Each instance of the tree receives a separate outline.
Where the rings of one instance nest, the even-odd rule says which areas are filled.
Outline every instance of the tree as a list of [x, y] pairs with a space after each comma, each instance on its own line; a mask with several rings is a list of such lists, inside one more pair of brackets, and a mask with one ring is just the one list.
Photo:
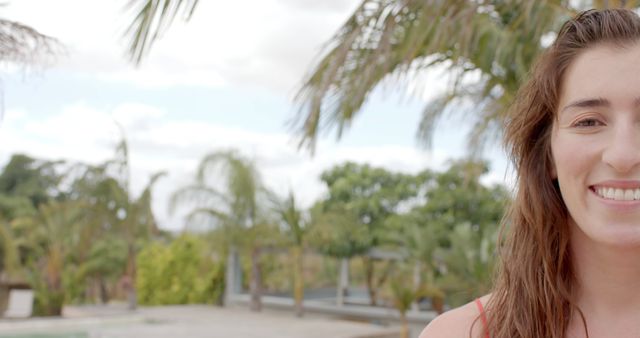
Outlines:
[[410, 256], [419, 259], [422, 264], [421, 268], [427, 277], [426, 286], [432, 291], [439, 289], [446, 292], [450, 303], [460, 304], [487, 292], [489, 288], [498, 226], [502, 218], [506, 202], [510, 199], [507, 190], [501, 185], [487, 187], [480, 182], [480, 177], [489, 171], [486, 162], [463, 160], [451, 163], [447, 171], [435, 175], [430, 188], [426, 190], [424, 203], [417, 205], [402, 218], [404, 227], [392, 227], [403, 245], [409, 250]]
[[[86, 228], [85, 238], [95, 238], [99, 235], [113, 236], [117, 243], [125, 243], [126, 261], [124, 268], [123, 285], [128, 295], [128, 305], [131, 310], [135, 309], [137, 305], [136, 284], [136, 256], [145, 241], [159, 235], [159, 231], [152, 210], [152, 190], [158, 180], [164, 176], [166, 172], [158, 172], [152, 175], [140, 195], [135, 197], [130, 189], [129, 147], [122, 130], [122, 138], [116, 146], [114, 158], [107, 161], [97, 166], [87, 166], [80, 177], [73, 182], [74, 198], [85, 201], [91, 208], [85, 212], [91, 216], [88, 221], [91, 226]], [[91, 248], [92, 241], [86, 241], [86, 245], [82, 249], [86, 256]]]
[[[364, 242], [357, 237], [356, 242], [351, 242], [349, 237], [337, 236], [335, 242], [327, 247], [343, 250], [347, 249], [339, 255], [347, 258], [354, 253], [349, 251], [354, 250], [368, 250], [385, 245], [387, 233], [385, 227], [386, 220], [398, 211], [399, 206], [416, 196], [420, 185], [419, 180], [414, 176], [406, 174], [393, 173], [381, 168], [373, 168], [368, 165], [364, 165], [349, 162], [336, 166], [322, 173], [321, 179], [328, 187], [328, 196], [322, 203], [322, 212], [342, 218], [353, 229], [346, 228], [342, 230], [333, 228], [338, 233], [352, 230], [353, 234], [366, 233]], [[367, 287], [372, 306], [376, 304], [376, 295], [378, 287], [384, 283], [389, 274], [390, 264], [387, 263], [383, 271], [377, 275], [375, 271], [375, 259], [366, 254], [362, 256], [365, 270]], [[356, 222], [348, 222], [349, 218]]]
[[82, 268], [80, 276], [83, 279], [91, 278], [97, 282], [100, 301], [103, 305], [109, 303], [110, 295], [106, 286], [110, 283], [115, 284], [122, 275], [123, 269], [126, 265], [128, 257], [127, 244], [124, 240], [113, 233], [103, 233], [101, 236], [94, 239], [91, 244]]
[[23, 269], [20, 258], [20, 252], [18, 246], [19, 239], [17, 239], [14, 233], [12, 225], [10, 222], [3, 220], [0, 223], [0, 252], [1, 256], [0, 263], [0, 272], [2, 273], [2, 277], [9, 280], [16, 278], [24, 278]]
[[[418, 126], [417, 137], [429, 144], [437, 123], [442, 116], [456, 113], [464, 102], [472, 102], [474, 109], [467, 112], [474, 125], [468, 139], [471, 150], [479, 150], [486, 142], [499, 136], [501, 123], [521, 81], [525, 77], [535, 59], [546, 47], [545, 40], [554, 34], [565, 20], [587, 8], [627, 7], [636, 9], [640, 4], [638, 0], [598, 0], [586, 1], [548, 0], [523, 2], [516, 0], [450, 1], [428, 0], [364, 0], [347, 21], [326, 44], [322, 56], [304, 79], [295, 99], [301, 108], [293, 125], [300, 135], [300, 145], [306, 145], [313, 149], [320, 127], [336, 127], [338, 139], [351, 123], [374, 90], [384, 83], [395, 82], [394, 89], [418, 82], [423, 72], [439, 68], [448, 70], [452, 76], [447, 91], [427, 104]], [[127, 53], [132, 62], [139, 64], [157, 39], [165, 33], [180, 12], [186, 22], [194, 15], [199, 0], [129, 0], [128, 9], [134, 14], [124, 36], [127, 41]]]
[[288, 230], [289, 237], [292, 244], [291, 255], [293, 263], [293, 280], [295, 307], [296, 315], [300, 318], [303, 314], [304, 283], [303, 268], [303, 257], [306, 233], [308, 232], [308, 224], [303, 217], [303, 213], [296, 204], [295, 197], [292, 191], [290, 191], [286, 200], [282, 200], [277, 196], [271, 193], [270, 198], [273, 210], [279, 220]]
[[371, 237], [367, 229], [361, 225], [357, 216], [353, 213], [340, 208], [326, 209], [323, 202], [319, 201], [311, 208], [310, 215], [311, 216], [309, 233], [310, 244], [319, 252], [339, 260], [340, 272], [338, 277], [336, 302], [338, 306], [342, 306], [348, 293], [349, 275], [349, 262], [351, 258], [367, 253], [371, 246]]
[[400, 315], [401, 327], [400, 338], [409, 338], [409, 333], [408, 320], [406, 314], [409, 310], [413, 302], [425, 295], [431, 293], [421, 285], [414, 285], [406, 277], [409, 271], [408, 266], [401, 262], [395, 269], [393, 276], [386, 291], [387, 292], [387, 296]]
[[[445, 229], [437, 223], [433, 224], [425, 224], [421, 214], [411, 212], [395, 215], [388, 220], [389, 238], [395, 248], [399, 249], [406, 254], [406, 260], [402, 265], [413, 264], [413, 277], [410, 285], [405, 275], [403, 281], [396, 281], [393, 291], [394, 296], [397, 292], [413, 292], [419, 289], [423, 291], [419, 296], [430, 297], [432, 308], [439, 313], [443, 313], [444, 291], [436, 284], [436, 275], [441, 264], [437, 259], [434, 253], [438, 250], [442, 238], [446, 238], [447, 234]], [[418, 301], [417, 295], [413, 300]], [[406, 288], [410, 291], [401, 291]]]
[[45, 315], [60, 315], [66, 297], [65, 280], [68, 276], [68, 262], [79, 242], [79, 237], [73, 235], [78, 232], [82, 224], [84, 205], [73, 201], [57, 202], [53, 201], [39, 206], [37, 215], [16, 219], [13, 225], [18, 236], [21, 240], [16, 244], [27, 249], [31, 254], [27, 257], [28, 277], [36, 292], [36, 312]]
[[127, 262], [125, 274], [125, 283], [128, 293], [129, 308], [133, 310], [137, 307], [136, 282], [136, 257], [141, 245], [140, 241], [148, 240], [159, 232], [151, 206], [152, 202], [152, 190], [157, 181], [167, 173], [159, 172], [152, 175], [148, 183], [138, 197], [133, 197], [130, 191], [130, 174], [128, 145], [123, 133], [122, 139], [117, 146], [115, 159], [102, 165], [107, 169], [113, 169], [115, 178], [106, 177], [104, 182], [110, 191], [115, 207], [115, 211], [118, 222], [114, 223], [116, 231], [127, 244]]
[[178, 189], [171, 196], [169, 208], [171, 212], [180, 206], [192, 208], [187, 217], [187, 225], [204, 222], [216, 228], [222, 229], [227, 237], [231, 255], [239, 247], [245, 246], [249, 249], [251, 257], [251, 277], [250, 282], [251, 304], [252, 310], [259, 311], [261, 307], [261, 271], [259, 262], [261, 247], [268, 231], [264, 216], [266, 212], [259, 206], [265, 191], [258, 172], [253, 163], [232, 150], [215, 152], [207, 155], [200, 161], [196, 174], [195, 182]]
[[52, 161], [36, 159], [23, 154], [13, 154], [0, 175], [0, 219], [2, 219], [2, 228], [0, 232], [2, 239], [2, 250], [0, 254], [4, 263], [0, 270], [9, 274], [4, 277], [23, 278], [22, 263], [26, 261], [29, 249], [25, 246], [17, 246], [23, 239], [17, 238], [12, 225], [14, 220], [22, 218], [36, 217], [39, 206], [55, 200], [65, 200], [65, 193], [59, 187], [64, 175], [60, 171], [60, 165], [64, 165], [64, 161]]
[[466, 109], [467, 119], [473, 121], [474, 125], [468, 139], [471, 150], [478, 150], [485, 142], [499, 135], [506, 110], [535, 59], [545, 47], [544, 41], [560, 28], [560, 24], [583, 8], [615, 6], [637, 7], [640, 1], [588, 1], [580, 2], [564, 0], [527, 1], [505, 0], [470, 1], [408, 0], [363, 0], [361, 4], [327, 44], [323, 55], [306, 77], [297, 95], [300, 109], [295, 127], [301, 135], [301, 145], [305, 144], [313, 148], [320, 126], [336, 127], [338, 139], [345, 128], [350, 125], [374, 90], [383, 84], [395, 83], [386, 88], [398, 88], [397, 84], [406, 86], [420, 81], [421, 73], [438, 68], [447, 70], [452, 78], [445, 93], [429, 102], [425, 107], [418, 128], [418, 138], [428, 143], [440, 118], [460, 111], [465, 102], [470, 103], [474, 109]]
[[[62, 199], [65, 197], [59, 186], [65, 175], [59, 171], [59, 166], [65, 163], [62, 161], [52, 161], [36, 159], [24, 154], [13, 154], [0, 175], [0, 210], [5, 218], [10, 220], [18, 215], [31, 213], [43, 203], [55, 199]], [[27, 204], [31, 205], [31, 209]]]

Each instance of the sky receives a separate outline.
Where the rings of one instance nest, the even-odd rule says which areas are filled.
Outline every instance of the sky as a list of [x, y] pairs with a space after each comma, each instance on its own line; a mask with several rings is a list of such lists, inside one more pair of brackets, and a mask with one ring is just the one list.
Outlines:
[[[449, 159], [460, 158], [466, 153], [464, 136], [470, 127], [461, 119], [446, 120], [440, 125], [430, 148], [421, 147], [414, 136], [424, 103], [444, 89], [442, 72], [426, 73], [419, 81], [420, 92], [385, 87], [375, 91], [354, 122], [339, 141], [332, 130], [322, 136], [313, 155], [304, 149], [299, 149], [289, 124], [298, 109], [292, 99], [308, 71], [319, 58], [323, 46], [360, 3], [354, 0], [202, 0], [188, 24], [177, 20], [171, 28], [155, 45], [140, 67], [134, 67], [125, 56], [125, 42], [121, 37], [131, 18], [123, 9], [126, 1], [72, 0], [19, 0], [2, 7], [3, 18], [20, 22], [58, 39], [64, 46], [64, 52], [38, 66], [25, 68], [4, 63], [0, 79], [4, 108], [0, 129], [0, 164], [6, 163], [11, 155], [18, 152], [45, 159], [64, 159], [97, 164], [111, 158], [120, 136], [115, 121], [123, 126], [130, 148], [132, 192], [137, 195], [153, 173], [164, 170], [169, 174], [155, 186], [153, 206], [160, 228], [177, 231], [184, 227], [183, 213], [168, 214], [168, 200], [172, 192], [192, 181], [199, 160], [213, 151], [234, 149], [255, 162], [267, 187], [282, 195], [292, 189], [303, 206], [308, 206], [324, 194], [325, 190], [318, 178], [322, 171], [348, 160], [411, 173], [427, 168], [442, 170]], [[505, 157], [496, 145], [485, 153], [492, 170], [483, 180], [489, 184], [507, 182], [509, 175]]]

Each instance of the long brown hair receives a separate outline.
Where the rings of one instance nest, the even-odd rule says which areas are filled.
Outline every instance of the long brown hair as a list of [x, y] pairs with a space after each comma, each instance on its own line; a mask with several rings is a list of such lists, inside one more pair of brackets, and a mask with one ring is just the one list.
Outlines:
[[587, 49], [601, 43], [612, 43], [622, 48], [640, 40], [640, 18], [633, 11], [624, 9], [587, 10], [565, 23], [553, 44], [540, 56], [527, 81], [521, 88], [507, 118], [505, 129], [505, 144], [517, 174], [516, 195], [503, 223], [503, 235], [499, 247], [499, 258], [493, 292], [487, 305], [488, 323], [487, 328], [492, 338], [535, 337], [563, 338], [572, 316], [576, 310], [586, 329], [584, 317], [574, 303], [573, 292], [575, 285], [569, 242], [568, 212], [560, 194], [557, 182], [552, 176], [553, 164], [550, 143], [552, 126], [555, 118], [564, 73], [576, 56]]

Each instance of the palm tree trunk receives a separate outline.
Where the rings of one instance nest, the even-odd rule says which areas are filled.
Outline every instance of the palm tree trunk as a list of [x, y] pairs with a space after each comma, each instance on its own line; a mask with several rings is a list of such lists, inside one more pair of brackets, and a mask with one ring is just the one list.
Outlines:
[[[413, 271], [413, 278], [414, 290], [419, 290], [420, 286], [422, 282], [421, 274], [422, 266], [421, 262], [418, 259], [415, 263]], [[412, 304], [411, 309], [414, 311], [419, 311], [419, 302], [420, 300], [418, 296], [415, 301]]]
[[261, 311], [262, 306], [261, 299], [261, 271], [259, 262], [260, 254], [260, 250], [257, 246], [251, 250], [251, 269], [250, 292], [250, 309], [253, 311]]
[[400, 313], [401, 325], [401, 332], [400, 337], [403, 338], [409, 338], [409, 332], [408, 323], [406, 315], [406, 313], [402, 312]]
[[302, 246], [296, 246], [292, 248], [292, 255], [294, 262], [294, 276], [293, 280], [294, 288], [295, 312], [297, 317], [302, 317], [304, 311], [303, 306], [304, 290], [303, 267], [303, 250]]
[[62, 312], [62, 308], [64, 304], [65, 292], [62, 286], [62, 277], [61, 273], [63, 265], [63, 256], [62, 249], [56, 245], [49, 249], [46, 265], [46, 282], [47, 286], [46, 295], [48, 299], [48, 307], [45, 311], [47, 315], [56, 316], [60, 316]]

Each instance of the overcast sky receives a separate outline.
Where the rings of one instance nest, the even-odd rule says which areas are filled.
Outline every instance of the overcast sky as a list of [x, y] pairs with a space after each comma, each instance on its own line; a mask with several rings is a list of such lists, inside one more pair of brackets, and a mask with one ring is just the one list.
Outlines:
[[[428, 150], [417, 146], [414, 136], [421, 109], [428, 98], [442, 89], [441, 74], [428, 74], [424, 80], [425, 94], [418, 97], [401, 92], [376, 91], [352, 127], [339, 142], [331, 132], [321, 139], [315, 155], [297, 149], [287, 122], [296, 111], [291, 98], [324, 44], [348, 17], [359, 3], [353, 0], [202, 0], [189, 24], [176, 21], [172, 28], [155, 46], [141, 67], [135, 68], [126, 61], [121, 35], [129, 19], [122, 11], [125, 1], [71, 0], [19, 0], [2, 8], [3, 18], [21, 22], [59, 39], [66, 47], [66, 52], [44, 69], [26, 71], [5, 65], [1, 83], [4, 97], [4, 117], [0, 126], [0, 163], [6, 163], [11, 153], [22, 152], [41, 158], [78, 160], [97, 164], [111, 157], [119, 137], [114, 120], [123, 125], [130, 143], [133, 191], [139, 191], [152, 173], [166, 169], [170, 175], [158, 183], [154, 196], [154, 209], [161, 227], [176, 230], [184, 226], [180, 215], [171, 216], [166, 213], [168, 196], [175, 188], [190, 182], [199, 159], [209, 152], [234, 148], [257, 163], [267, 186], [284, 195], [291, 186], [302, 203], [308, 205], [325, 192], [317, 177], [321, 172], [335, 164], [350, 160], [407, 172], [415, 172], [427, 167], [442, 169], [447, 159], [460, 157], [465, 153], [463, 136], [468, 127], [460, 120], [446, 121], [438, 130], [433, 146]], [[503, 182], [505, 175], [505, 161], [499, 149], [489, 151], [493, 171], [484, 179], [488, 182]]]

